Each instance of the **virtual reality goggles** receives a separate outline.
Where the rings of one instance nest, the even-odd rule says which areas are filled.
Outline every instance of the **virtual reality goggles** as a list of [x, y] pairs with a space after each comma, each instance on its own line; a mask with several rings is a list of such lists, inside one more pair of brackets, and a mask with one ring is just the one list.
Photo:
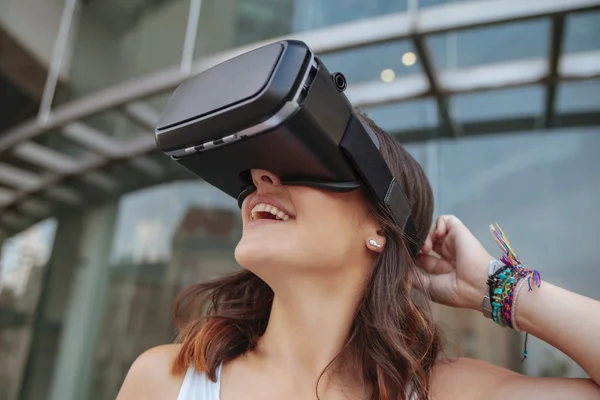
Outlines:
[[250, 169], [263, 169], [276, 174], [284, 185], [299, 185], [343, 193], [365, 187], [386, 208], [405, 235], [406, 243], [413, 256], [418, 252], [418, 240], [410, 205], [402, 189], [391, 173], [379, 150], [379, 140], [373, 131], [358, 118], [344, 93], [347, 81], [341, 73], [331, 73], [304, 42], [287, 40], [270, 44], [247, 52], [225, 61], [185, 81], [174, 91], [158, 121], [155, 133], [158, 148], [178, 163], [210, 184], [237, 199], [240, 206], [245, 198], [255, 190], [250, 173]]

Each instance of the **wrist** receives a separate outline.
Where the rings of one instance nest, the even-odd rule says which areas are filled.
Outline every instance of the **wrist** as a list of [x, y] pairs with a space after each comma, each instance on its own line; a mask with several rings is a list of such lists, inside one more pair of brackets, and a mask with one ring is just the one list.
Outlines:
[[493, 300], [490, 296], [490, 278], [494, 276], [498, 270], [505, 268], [505, 264], [498, 260], [490, 256], [487, 261], [487, 265], [485, 282], [481, 290], [482, 295], [481, 296], [479, 306], [479, 311], [481, 311], [485, 317], [491, 319], [492, 317], [492, 311], [493, 309], [492, 304]]
[[469, 299], [469, 308], [479, 312], [483, 312], [484, 299], [489, 293], [488, 278], [499, 268], [505, 266], [503, 264], [489, 255], [481, 258], [477, 263], [476, 273], [474, 275], [472, 282]]

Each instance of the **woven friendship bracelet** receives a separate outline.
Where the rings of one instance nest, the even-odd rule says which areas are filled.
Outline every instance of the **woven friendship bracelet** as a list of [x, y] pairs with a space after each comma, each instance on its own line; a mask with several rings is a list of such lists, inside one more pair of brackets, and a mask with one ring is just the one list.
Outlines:
[[[508, 240], [499, 226], [490, 225], [490, 230], [496, 241], [503, 253], [500, 262], [504, 265], [488, 278], [489, 296], [492, 309], [491, 316], [495, 323], [503, 327], [507, 326], [510, 328], [522, 332], [518, 326], [516, 309], [519, 295], [527, 283], [529, 291], [533, 290], [533, 286], [541, 287], [541, 277], [538, 271], [525, 268], [520, 260], [514, 252]], [[527, 356], [527, 342], [528, 334], [526, 331], [523, 362]]]

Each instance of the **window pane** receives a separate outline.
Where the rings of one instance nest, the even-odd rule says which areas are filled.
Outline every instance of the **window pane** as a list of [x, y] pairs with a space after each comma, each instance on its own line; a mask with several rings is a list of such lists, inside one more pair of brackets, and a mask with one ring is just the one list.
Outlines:
[[541, 117], [544, 95], [544, 90], [540, 87], [530, 86], [478, 93], [455, 95], [452, 99], [452, 114], [454, 119], [459, 122], [464, 122], [484, 120], [494, 120], [534, 116]]
[[472, 2], [477, 1], [481, 2], [486, 1], [490, 1], [488, 0], [417, 0], [418, 4], [418, 8], [420, 9], [433, 6], [440, 6], [440, 5], [456, 3], [461, 2]]
[[509, 61], [521, 59], [542, 58], [548, 55], [548, 38], [549, 22], [545, 19], [530, 21], [502, 24], [488, 27], [476, 28], [432, 36], [429, 40], [430, 46], [436, 66], [440, 69], [452, 69], [484, 64]]
[[326, 26], [358, 20], [396, 12], [407, 11], [407, 0], [386, 0], [358, 1], [336, 0], [327, 1], [315, 0], [296, 0], [295, 5], [294, 25], [295, 31], [301, 31], [320, 28]]
[[64, 102], [130, 79], [147, 75], [171, 66], [179, 65], [181, 59], [189, 8], [189, 0], [174, 0], [158, 1], [144, 0], [135, 2], [116, 0], [79, 2], [82, 8], [76, 15], [70, 41], [69, 53], [68, 77], [57, 97], [57, 102]]
[[240, 233], [240, 214], [236, 200], [199, 181], [190, 181], [159, 186], [125, 196], [120, 203], [111, 257], [111, 275], [100, 330], [100, 336], [95, 350], [91, 383], [88, 391], [90, 400], [101, 400], [115, 398], [126, 372], [137, 356], [150, 347], [170, 342], [173, 338], [172, 309], [174, 298], [184, 286], [239, 269], [233, 255]]
[[405, 131], [411, 131], [435, 127], [438, 123], [437, 105], [433, 99], [425, 99], [415, 101], [393, 104], [365, 109], [369, 117], [373, 119], [380, 127], [389, 133], [401, 135]]
[[574, 52], [587, 51], [600, 49], [600, 12], [585, 12], [587, 13], [572, 14], [567, 17], [564, 35], [563, 51], [567, 53]]
[[558, 89], [556, 108], [559, 113], [563, 113], [593, 111], [600, 111], [600, 80], [590, 80], [592, 81], [576, 82], [570, 82], [561, 84]]
[[[503, 135], [470, 138], [440, 143], [440, 159], [439, 178], [440, 194], [437, 198], [441, 213], [451, 213], [461, 218], [494, 257], [501, 253], [488, 230], [489, 223], [499, 223], [507, 235], [521, 260], [532, 268], [539, 269], [544, 280], [600, 301], [600, 293], [597, 288], [600, 277], [597, 227], [600, 223], [600, 184], [600, 160], [596, 150], [600, 148], [600, 135], [592, 131], [572, 129], [543, 134]], [[567, 365], [563, 375], [584, 377], [583, 371], [561, 353], [539, 340], [529, 336], [529, 357], [523, 365], [527, 375], [539, 376], [553, 366]], [[578, 245], [569, 246], [575, 239]], [[479, 325], [487, 322], [481, 319]]]
[[407, 0], [384, 0], [362, 1], [333, 0], [329, 1], [311, 0], [203, 0], [195, 51], [195, 58], [201, 58], [206, 55], [243, 45], [295, 33], [392, 13], [406, 11]]
[[16, 398], [23, 375], [30, 347], [30, 340], [33, 333], [33, 319], [43, 282], [43, 275], [49, 259], [57, 223], [53, 218], [39, 223], [11, 238], [5, 240], [0, 251], [0, 320], [2, 324], [0, 328], [0, 361], [0, 397], [4, 399], [12, 399]]
[[419, 62], [416, 57], [412, 44], [408, 41], [398, 41], [370, 46], [327, 54], [320, 56], [330, 72], [342, 72], [347, 78], [349, 85], [367, 81], [381, 80], [387, 82], [391, 81], [398, 76], [420, 73], [421, 67]]

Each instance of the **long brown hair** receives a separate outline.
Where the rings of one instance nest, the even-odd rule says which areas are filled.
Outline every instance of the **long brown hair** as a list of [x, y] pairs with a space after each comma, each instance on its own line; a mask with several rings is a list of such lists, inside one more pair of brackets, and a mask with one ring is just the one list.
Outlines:
[[[415, 261], [408, 252], [403, 234], [385, 209], [372, 199], [369, 199], [370, 210], [383, 227], [387, 239], [385, 249], [378, 258], [363, 292], [344, 350], [352, 357], [371, 393], [371, 399], [391, 400], [412, 398], [428, 399], [432, 368], [441, 349], [440, 335], [426, 301], [417, 301], [413, 287], [422, 284], [417, 277]], [[272, 289], [252, 272], [244, 270], [235, 274], [210, 281], [194, 284], [182, 291], [175, 303], [175, 317], [179, 330], [179, 341], [182, 346], [173, 366], [173, 373], [182, 374], [191, 364], [200, 371], [206, 372], [211, 380], [216, 381], [216, 372], [219, 365], [254, 349], [266, 329], [274, 295]], [[405, 149], [364, 114], [357, 112], [363, 122], [369, 124], [380, 140], [381, 152], [392, 173], [402, 185], [411, 204], [419, 237], [424, 239], [432, 222], [433, 196], [431, 188], [421, 167]]]

